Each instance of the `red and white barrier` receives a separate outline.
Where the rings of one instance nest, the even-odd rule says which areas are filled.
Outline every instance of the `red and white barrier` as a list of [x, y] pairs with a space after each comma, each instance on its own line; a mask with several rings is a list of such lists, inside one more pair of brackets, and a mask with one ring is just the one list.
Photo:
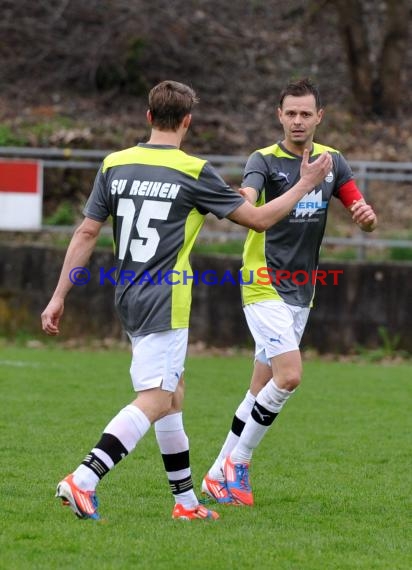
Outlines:
[[43, 168], [42, 161], [16, 160], [0, 159], [0, 230], [36, 230], [41, 229], [42, 223]]

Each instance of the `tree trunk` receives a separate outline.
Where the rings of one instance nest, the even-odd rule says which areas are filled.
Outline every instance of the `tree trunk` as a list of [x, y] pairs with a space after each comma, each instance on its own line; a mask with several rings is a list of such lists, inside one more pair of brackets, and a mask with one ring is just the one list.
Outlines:
[[360, 0], [333, 0], [339, 15], [338, 27], [346, 54], [351, 82], [353, 96], [356, 104], [360, 105], [363, 111], [371, 112], [373, 101], [372, 97], [373, 75], [367, 38], [367, 32], [362, 14], [362, 4]]
[[404, 91], [401, 87], [402, 81], [402, 72], [403, 66], [406, 56], [408, 33], [408, 0], [387, 0], [387, 18], [382, 46], [382, 49], [378, 63], [378, 80], [375, 93], [375, 97], [373, 111], [380, 115], [392, 116], [397, 114], [401, 103], [404, 99]]

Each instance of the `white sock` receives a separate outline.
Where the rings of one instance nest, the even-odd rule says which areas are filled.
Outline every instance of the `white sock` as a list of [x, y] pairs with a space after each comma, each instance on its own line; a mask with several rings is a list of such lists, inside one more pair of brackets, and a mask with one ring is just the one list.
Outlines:
[[115, 436], [122, 443], [129, 453], [134, 449], [137, 444], [143, 437], [152, 425], [146, 415], [137, 406], [130, 404], [121, 410], [109, 423], [104, 430], [104, 433], [109, 433]]
[[93, 471], [86, 466], [81, 463], [73, 473], [73, 481], [81, 490], [86, 491], [94, 491], [100, 479]]
[[272, 378], [259, 393], [256, 399], [255, 405], [248, 419], [238, 442], [230, 455], [231, 461], [235, 463], [250, 463], [252, 457], [253, 451], [259, 444], [270, 427], [277, 415], [281, 410], [287, 400], [293, 392], [278, 388], [274, 380]]
[[187, 509], [194, 509], [199, 503], [193, 488], [189, 456], [189, 441], [184, 429], [182, 412], [166, 415], [154, 424], [156, 437], [161, 453], [169, 483], [176, 503], [182, 504]]
[[277, 386], [276, 381], [272, 378], [266, 385], [259, 393], [257, 397], [257, 401], [265, 408], [270, 411], [274, 413], [279, 413], [288, 399], [296, 390], [290, 391], [282, 389]]
[[[249, 416], [255, 402], [255, 397], [248, 389], [243, 400], [238, 407], [235, 413], [232, 424], [232, 428], [228, 433], [225, 441], [215, 461], [208, 472], [209, 476], [213, 479], [224, 481], [224, 477], [222, 467], [222, 462], [232, 451], [238, 442], [240, 435]], [[233, 430], [238, 431], [235, 434]]]

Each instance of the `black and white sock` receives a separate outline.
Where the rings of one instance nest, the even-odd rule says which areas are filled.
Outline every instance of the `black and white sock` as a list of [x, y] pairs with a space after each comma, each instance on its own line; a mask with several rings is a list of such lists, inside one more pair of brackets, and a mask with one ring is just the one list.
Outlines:
[[194, 491], [191, 473], [189, 453], [189, 442], [183, 426], [182, 412], [167, 415], [154, 423], [155, 429], [156, 437], [162, 456], [163, 461], [170, 487], [176, 503], [182, 504], [185, 508], [190, 509], [195, 508], [199, 503]]
[[101, 479], [118, 463], [131, 452], [150, 427], [150, 422], [144, 413], [134, 405], [130, 404], [121, 410], [109, 423], [106, 427], [98, 443], [85, 458], [82, 463], [73, 473], [73, 480], [76, 485], [83, 490], [94, 490]]
[[250, 415], [246, 422], [240, 438], [237, 444], [229, 456], [234, 463], [249, 463], [252, 457], [253, 451], [259, 444], [270, 427], [287, 400], [293, 392], [278, 388], [274, 380], [272, 378], [259, 393]]
[[238, 442], [247, 420], [251, 412], [255, 402], [255, 397], [248, 389], [243, 400], [238, 407], [233, 418], [231, 429], [227, 435], [226, 439], [214, 463], [208, 471], [209, 476], [213, 479], [224, 481], [224, 477], [222, 469], [222, 462], [232, 451]]

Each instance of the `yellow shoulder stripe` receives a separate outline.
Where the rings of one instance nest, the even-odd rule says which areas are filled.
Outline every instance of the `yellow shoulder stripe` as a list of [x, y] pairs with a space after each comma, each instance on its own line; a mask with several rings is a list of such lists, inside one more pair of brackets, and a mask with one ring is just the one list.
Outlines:
[[286, 157], [287, 158], [295, 158], [295, 157], [280, 147], [279, 144], [276, 143], [272, 145], [258, 150], [257, 152], [258, 152], [265, 156], [265, 155], [269, 155], [271, 154], [278, 158]]
[[312, 155], [314, 156], [319, 155], [324, 152], [337, 153], [339, 153], [339, 151], [331, 147], [317, 143], [313, 142], [313, 151]]
[[[258, 150], [258, 152], [265, 156], [271, 154], [278, 158], [293, 158], [295, 155], [290, 154], [286, 151], [284, 151], [277, 143], [272, 145]], [[326, 151], [333, 153], [339, 153], [339, 151], [331, 147], [313, 142], [313, 151], [312, 156], [316, 156]]]
[[202, 159], [189, 155], [179, 149], [151, 148], [135, 146], [128, 149], [122, 150], [111, 154], [106, 157], [103, 162], [103, 172], [110, 168], [123, 165], [143, 164], [144, 165], [164, 167], [170, 168], [184, 173], [193, 178], [198, 179], [206, 161]]

